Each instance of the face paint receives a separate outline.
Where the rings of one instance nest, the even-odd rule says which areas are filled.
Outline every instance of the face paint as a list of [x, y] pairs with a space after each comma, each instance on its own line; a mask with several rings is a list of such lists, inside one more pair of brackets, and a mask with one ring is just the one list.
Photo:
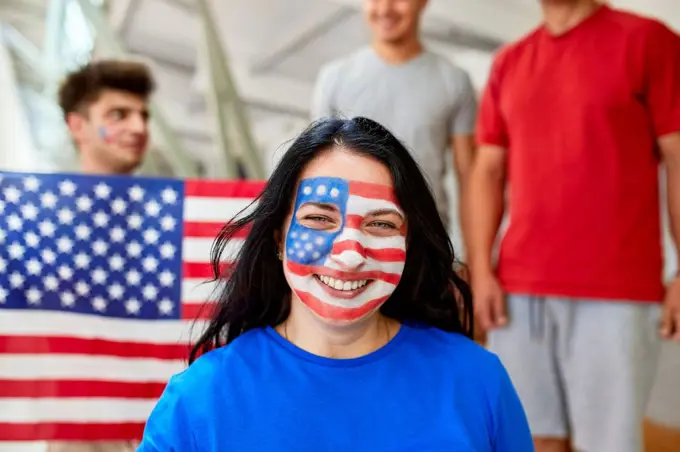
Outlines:
[[115, 137], [107, 130], [105, 126], [99, 126], [98, 131], [99, 137], [103, 140], [108, 143], [112, 143], [115, 141]]
[[[394, 291], [401, 277], [405, 262], [406, 243], [403, 231], [395, 229], [388, 234], [379, 236], [362, 231], [363, 220], [372, 212], [390, 210], [403, 216], [391, 187], [336, 178], [321, 177], [301, 180], [298, 190], [292, 220], [287, 234], [285, 248], [285, 263], [292, 288], [299, 299], [318, 315], [329, 320], [353, 321], [363, 317], [379, 308]], [[320, 204], [332, 209], [342, 219], [339, 228], [321, 230], [302, 224], [297, 212], [307, 204]]]

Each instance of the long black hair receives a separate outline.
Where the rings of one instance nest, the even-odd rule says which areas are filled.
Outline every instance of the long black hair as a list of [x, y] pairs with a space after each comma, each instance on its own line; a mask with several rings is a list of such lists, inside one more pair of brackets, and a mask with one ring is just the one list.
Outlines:
[[[359, 117], [351, 119], [325, 119], [312, 124], [292, 144], [282, 158], [250, 211], [224, 227], [219, 234], [213, 247], [211, 258], [214, 274], [224, 279], [220, 296], [209, 324], [191, 351], [189, 362], [195, 361], [200, 354], [229, 343], [243, 333], [254, 328], [277, 325], [286, 319], [290, 311], [290, 289], [284, 275], [282, 265], [277, 255], [278, 250], [277, 237], [292, 206], [300, 173], [309, 162], [322, 151], [338, 146], [378, 160], [390, 170], [397, 197], [408, 223], [407, 248], [405, 267], [397, 288], [380, 309], [383, 314], [399, 321], [413, 321], [473, 337], [472, 296], [469, 285], [454, 271], [455, 255], [449, 236], [440, 217], [431, 191], [417, 164], [402, 143], [381, 125], [369, 119]], [[221, 263], [228, 243], [245, 228], [251, 228], [227, 275], [223, 274]]]

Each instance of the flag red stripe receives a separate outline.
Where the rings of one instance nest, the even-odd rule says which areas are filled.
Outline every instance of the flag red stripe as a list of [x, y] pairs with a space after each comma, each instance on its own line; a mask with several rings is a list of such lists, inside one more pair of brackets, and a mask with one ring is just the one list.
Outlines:
[[142, 439], [144, 423], [140, 422], [128, 423], [52, 423], [0, 423], [0, 441], [24, 441], [57, 440], [91, 441], [106, 440], [128, 440], [132, 438]]
[[[225, 223], [219, 222], [184, 222], [184, 229], [183, 233], [184, 237], [203, 238], [216, 238], [220, 231], [225, 225]], [[243, 239], [246, 237], [251, 227], [247, 226], [238, 230], [232, 238]]]
[[371, 198], [389, 201], [397, 205], [400, 205], [392, 188], [384, 185], [355, 181], [349, 181], [349, 187], [350, 195], [354, 195], [366, 198]]
[[183, 224], [183, 233], [184, 237], [188, 237], [207, 238], [216, 237], [224, 225], [222, 222], [195, 222], [185, 221]]
[[151, 358], [163, 360], [172, 360], [183, 359], [188, 356], [189, 346], [185, 344], [161, 344], [115, 341], [99, 339], [92, 339], [69, 337], [41, 336], [4, 336], [0, 337], [0, 354], [34, 354], [38, 355], [49, 354], [69, 354], [110, 356], [128, 358]]
[[183, 278], [207, 279], [212, 279], [214, 275], [213, 274], [212, 265], [207, 262], [185, 262], [182, 264], [183, 270], [182, 274]]
[[233, 181], [218, 181], [196, 180], [189, 179], [185, 181], [185, 197], [209, 197], [232, 198], [255, 198], [260, 195], [266, 182], [260, 181], [240, 181], [236, 183]]
[[166, 385], [166, 382], [134, 382], [106, 381], [64, 380], [0, 380], [0, 397], [17, 398], [59, 398], [78, 397], [150, 399], [159, 398]]
[[182, 319], [191, 321], [196, 320], [209, 320], [212, 316], [213, 311], [214, 307], [214, 303], [193, 303], [191, 304], [184, 304], [182, 307]]
[[[207, 262], [183, 262], [183, 278], [209, 280], [213, 280], [214, 276], [212, 266], [212, 264]], [[223, 262], [220, 266], [220, 278], [228, 277], [230, 269], [234, 266], [234, 262]]]
[[353, 320], [362, 317], [378, 307], [387, 300], [389, 296], [380, 297], [370, 301], [362, 306], [354, 308], [347, 308], [328, 304], [323, 302], [310, 293], [301, 291], [296, 292], [302, 301], [314, 312], [321, 317], [328, 318], [335, 320]]

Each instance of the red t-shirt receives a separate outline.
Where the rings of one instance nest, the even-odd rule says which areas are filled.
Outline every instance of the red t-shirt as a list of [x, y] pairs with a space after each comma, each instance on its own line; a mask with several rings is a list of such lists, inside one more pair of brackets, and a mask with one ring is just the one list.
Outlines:
[[553, 36], [543, 27], [500, 52], [495, 61], [482, 101], [477, 134], [479, 143], [507, 148], [509, 196], [509, 224], [501, 245], [498, 271], [501, 282], [508, 292], [573, 297], [655, 302], [663, 297], [662, 273], [663, 267], [658, 173], [660, 160], [656, 143], [658, 137], [680, 130], [680, 38], [659, 22], [603, 6], [585, 21], [559, 37]]

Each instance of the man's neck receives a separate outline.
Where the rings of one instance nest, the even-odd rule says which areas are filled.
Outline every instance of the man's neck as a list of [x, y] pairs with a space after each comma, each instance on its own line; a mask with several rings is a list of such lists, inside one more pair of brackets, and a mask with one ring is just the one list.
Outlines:
[[126, 175], [130, 172], [121, 171], [117, 171], [110, 166], [96, 160], [88, 158], [85, 155], [81, 154], [79, 168], [80, 166], [80, 170], [83, 174], [96, 175]]
[[578, 0], [574, 1], [554, 0], [543, 0], [542, 3], [545, 25], [548, 30], [552, 35], [557, 36], [564, 34], [585, 20], [601, 7], [598, 1], [594, 0]]
[[417, 37], [397, 43], [394, 43], [375, 41], [371, 45], [380, 58], [391, 64], [402, 64], [414, 58], [423, 52], [423, 46]]

